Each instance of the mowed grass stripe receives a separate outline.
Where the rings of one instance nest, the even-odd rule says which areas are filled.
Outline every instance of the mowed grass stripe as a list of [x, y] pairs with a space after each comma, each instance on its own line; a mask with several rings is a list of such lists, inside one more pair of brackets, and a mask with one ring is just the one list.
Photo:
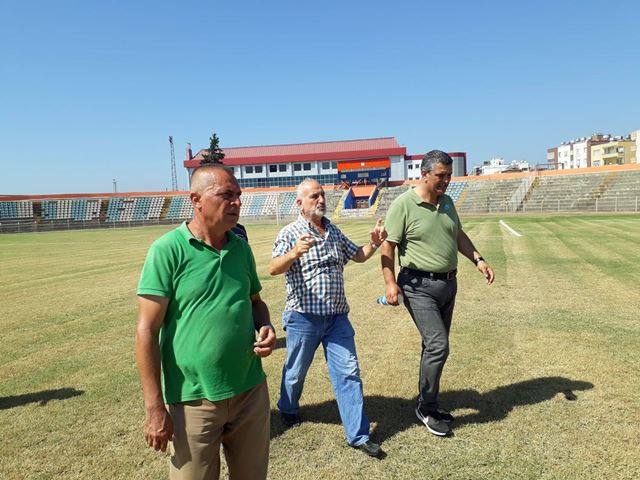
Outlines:
[[[616, 284], [610, 288], [602, 288], [598, 295], [607, 294], [612, 291], [618, 294], [627, 292], [631, 295], [630, 289], [637, 292], [637, 285], [640, 280], [640, 270], [632, 267], [637, 257], [634, 251], [636, 243], [618, 239], [607, 234], [598, 236], [599, 242], [584, 241], [589, 235], [593, 235], [593, 227], [589, 224], [568, 219], [561, 224], [549, 225], [548, 228], [579, 260], [581, 270], [586, 268], [592, 277], [595, 284]], [[583, 272], [570, 272], [572, 273], [583, 274]]]

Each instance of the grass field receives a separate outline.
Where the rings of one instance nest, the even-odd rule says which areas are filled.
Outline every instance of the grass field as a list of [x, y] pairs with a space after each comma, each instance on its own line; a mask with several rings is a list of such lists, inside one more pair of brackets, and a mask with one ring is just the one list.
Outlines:
[[[640, 479], [640, 216], [601, 216], [505, 217], [505, 221], [523, 237], [516, 237], [498, 224], [499, 217], [463, 217], [467, 231], [497, 272], [497, 283], [489, 288], [468, 261], [461, 261], [458, 298], [452, 334], [452, 352], [443, 376], [441, 401], [457, 416], [453, 438], [431, 436], [413, 417], [420, 346], [418, 333], [404, 309], [376, 305], [374, 300], [383, 290], [378, 254], [366, 264], [348, 264], [345, 274], [365, 390], [365, 407], [372, 424], [374, 439], [381, 442], [388, 456], [382, 460], [371, 459], [346, 446], [321, 351], [311, 369], [302, 400], [303, 426], [284, 432], [277, 414], [272, 416], [271, 479], [494, 479]], [[147, 247], [168, 228], [149, 228], [0, 235], [0, 479], [146, 479], [167, 477], [166, 457], [145, 447], [141, 433], [143, 407], [132, 351], [136, 311], [135, 287]], [[284, 293], [282, 277], [270, 278], [265, 270], [278, 226], [251, 224], [248, 228], [263, 287], [262, 294], [279, 329]], [[286, 346], [282, 337], [274, 354], [264, 361], [274, 409]], [[343, 231], [360, 244], [365, 241], [370, 223], [342, 224]]]

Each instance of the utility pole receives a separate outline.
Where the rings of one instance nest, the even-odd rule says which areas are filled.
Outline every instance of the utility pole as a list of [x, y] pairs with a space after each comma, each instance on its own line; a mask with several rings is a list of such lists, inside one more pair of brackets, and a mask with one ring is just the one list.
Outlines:
[[171, 159], [171, 181], [172, 191], [178, 191], [178, 186], [176, 170], [175, 157], [173, 140], [173, 136], [169, 136], [170, 151]]

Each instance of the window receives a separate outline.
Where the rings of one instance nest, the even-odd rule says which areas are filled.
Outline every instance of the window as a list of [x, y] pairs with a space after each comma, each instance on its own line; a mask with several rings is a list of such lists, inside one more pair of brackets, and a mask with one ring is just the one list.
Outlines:
[[302, 171], [301, 170], [301, 164], [299, 163], [294, 163], [293, 168], [294, 166], [294, 172]]
[[269, 172], [272, 173], [276, 173], [277, 171], [277, 165], [269, 165]]
[[322, 162], [322, 170], [328, 170], [332, 167], [330, 167], [330, 162]]
[[246, 166], [245, 169], [245, 173], [248, 174], [253, 174], [254, 171], [253, 166]]
[[311, 163], [304, 163], [303, 166], [303, 170], [306, 171], [311, 171]]
[[262, 165], [258, 165], [256, 166], [255, 167], [255, 173], [258, 174], [263, 173], [263, 167]]
[[411, 170], [413, 169], [413, 165], [411, 164], [409, 164], [407, 168], [409, 169], [407, 170]]
[[286, 172], [287, 170], [287, 165], [285, 164], [279, 164], [278, 167], [278, 171], [281, 172]]
[[337, 169], [337, 162], [333, 161], [335, 162], [331, 162], [332, 169], [335, 169], [333, 170]]

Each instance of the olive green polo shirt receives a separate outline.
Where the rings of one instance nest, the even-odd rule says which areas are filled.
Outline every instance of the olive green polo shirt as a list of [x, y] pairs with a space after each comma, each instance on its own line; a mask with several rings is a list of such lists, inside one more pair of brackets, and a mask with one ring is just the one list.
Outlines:
[[430, 272], [447, 272], [457, 268], [457, 237], [461, 224], [452, 200], [447, 194], [441, 195], [437, 207], [425, 201], [411, 188], [394, 200], [389, 209], [385, 219], [385, 227], [388, 233], [387, 240], [397, 244], [399, 263], [403, 267]]
[[153, 295], [169, 298], [169, 303], [160, 334], [160, 343], [165, 403], [175, 403], [206, 398], [211, 401], [226, 399], [253, 388], [265, 379], [260, 359], [254, 354], [255, 331], [250, 297], [262, 289], [256, 272], [255, 261], [249, 245], [231, 232], [227, 233], [228, 242], [219, 252], [192, 235], [185, 222], [180, 227], [165, 234], [151, 245], [144, 264], [137, 291], [138, 295]]

